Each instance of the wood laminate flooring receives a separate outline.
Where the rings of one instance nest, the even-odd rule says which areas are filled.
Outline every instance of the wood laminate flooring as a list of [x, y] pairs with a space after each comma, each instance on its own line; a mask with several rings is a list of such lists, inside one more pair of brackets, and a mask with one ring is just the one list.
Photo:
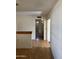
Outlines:
[[52, 56], [51, 50], [49, 44], [48, 45], [47, 41], [43, 41], [45, 40], [41, 41], [32, 41], [32, 43], [33, 47], [28, 49], [16, 49], [16, 59], [54, 59]]
[[46, 48], [50, 47], [50, 45], [48, 41], [46, 40], [32, 40], [32, 47], [46, 47]]
[[33, 53], [32, 58], [35, 59], [53, 59], [51, 53], [50, 48], [43, 48], [37, 47], [39, 48], [33, 48], [33, 50], [32, 55]]

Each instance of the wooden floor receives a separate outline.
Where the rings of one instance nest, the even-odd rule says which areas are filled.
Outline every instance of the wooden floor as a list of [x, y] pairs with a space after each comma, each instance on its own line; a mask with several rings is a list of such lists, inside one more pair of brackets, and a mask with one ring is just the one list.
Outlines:
[[39, 48], [33, 48], [33, 52], [32, 59], [53, 59], [51, 55], [51, 53], [50, 48], [43, 48], [37, 47]]
[[15, 59], [53, 59], [51, 52], [49, 43], [46, 41], [32, 41], [32, 46], [34, 47], [27, 49], [16, 49], [16, 56], [17, 58]]
[[46, 48], [50, 47], [50, 45], [47, 40], [32, 40], [32, 47], [46, 47]]

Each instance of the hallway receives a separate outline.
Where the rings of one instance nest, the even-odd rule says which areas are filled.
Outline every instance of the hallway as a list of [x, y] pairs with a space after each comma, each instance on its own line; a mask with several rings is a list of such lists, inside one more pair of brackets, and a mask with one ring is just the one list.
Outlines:
[[[52, 55], [53, 57], [54, 55], [54, 59], [62, 59], [62, 5], [61, 7], [62, 3], [62, 0], [28, 0], [30, 1], [26, 0], [16, 0], [16, 32], [23, 32], [17, 35], [16, 40], [17, 41], [16, 48], [18, 48], [16, 52], [16, 55], [17, 59], [53, 59]], [[36, 24], [38, 25], [40, 24], [44, 24], [40, 26], [36, 26]], [[49, 45], [48, 41], [49, 42], [51, 43]], [[27, 32], [31, 32], [32, 33], [28, 33]], [[49, 40], [47, 41], [43, 41], [45, 40]], [[37, 40], [37, 41], [35, 40], [36, 38]], [[35, 20], [40, 20], [38, 21]], [[39, 22], [42, 21], [41, 23]], [[40, 40], [37, 39], [42, 39]], [[37, 31], [36, 29], [37, 27]], [[43, 38], [44, 40], [42, 40]], [[25, 32], [27, 33], [25, 33], [24, 32]], [[39, 38], [40, 37], [42, 38]]]
[[49, 43], [46, 41], [40, 40], [42, 41], [37, 41], [33, 40], [32, 43], [33, 47], [32, 48], [24, 49], [17, 49], [16, 52], [16, 56], [17, 54], [16, 58], [19, 59], [53, 59], [50, 47], [49, 48]]

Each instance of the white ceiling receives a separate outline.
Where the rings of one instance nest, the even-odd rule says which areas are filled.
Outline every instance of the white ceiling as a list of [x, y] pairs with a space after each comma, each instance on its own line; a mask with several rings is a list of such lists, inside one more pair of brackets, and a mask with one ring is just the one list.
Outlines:
[[18, 6], [16, 6], [16, 11], [19, 12], [27, 12], [25, 13], [30, 12], [32, 12], [33, 13], [37, 11], [39, 12], [40, 10], [42, 12], [41, 15], [46, 15], [54, 5], [57, 0], [16, 0], [16, 3], [18, 3]]

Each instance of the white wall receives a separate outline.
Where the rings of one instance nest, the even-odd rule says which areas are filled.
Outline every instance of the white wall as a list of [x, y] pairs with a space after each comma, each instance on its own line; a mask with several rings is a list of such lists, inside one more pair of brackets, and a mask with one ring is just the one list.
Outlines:
[[16, 30], [19, 31], [32, 31], [32, 39], [35, 39], [35, 21], [36, 17], [34, 16], [30, 16], [22, 15], [24, 16], [20, 15], [16, 15]]
[[16, 34], [16, 48], [32, 48], [32, 45], [31, 34]]
[[50, 19], [48, 19], [47, 22], [47, 39], [50, 43]]
[[47, 22], [47, 21], [44, 17], [44, 40], [48, 40], [47, 39], [46, 35], [47, 37], [47, 31], [46, 33], [47, 29], [47, 24], [46, 26]]
[[50, 20], [51, 23], [50, 32], [51, 46], [53, 54], [55, 59], [62, 59], [62, 5], [61, 0], [59, 0], [55, 6], [54, 7], [51, 13], [51, 18], [50, 16], [51, 22]]

